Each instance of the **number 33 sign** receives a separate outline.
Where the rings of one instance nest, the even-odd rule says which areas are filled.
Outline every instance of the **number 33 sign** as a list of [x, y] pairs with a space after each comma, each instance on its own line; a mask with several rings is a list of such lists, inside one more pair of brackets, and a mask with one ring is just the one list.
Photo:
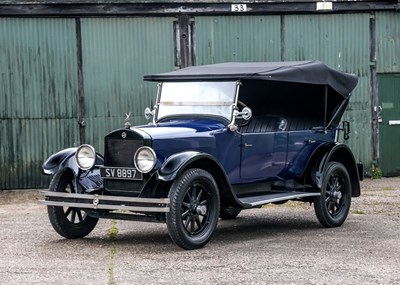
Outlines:
[[246, 4], [232, 4], [231, 7], [231, 11], [234, 12], [245, 12], [247, 11], [247, 7]]

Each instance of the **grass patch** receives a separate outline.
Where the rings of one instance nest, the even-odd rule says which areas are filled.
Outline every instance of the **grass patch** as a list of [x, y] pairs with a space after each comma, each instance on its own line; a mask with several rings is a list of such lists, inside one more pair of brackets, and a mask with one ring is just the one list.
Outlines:
[[115, 241], [116, 238], [118, 233], [117, 222], [116, 220], [112, 220], [111, 226], [109, 232], [109, 236], [112, 241]]
[[372, 179], [381, 179], [383, 175], [382, 170], [378, 167], [373, 167], [372, 170]]
[[397, 189], [389, 186], [385, 186], [387, 187], [383, 187], [382, 190], [387, 191], [393, 191]]
[[366, 212], [362, 210], [357, 209], [355, 210], [350, 211], [353, 213], [351, 214], [356, 214], [363, 215], [368, 214]]

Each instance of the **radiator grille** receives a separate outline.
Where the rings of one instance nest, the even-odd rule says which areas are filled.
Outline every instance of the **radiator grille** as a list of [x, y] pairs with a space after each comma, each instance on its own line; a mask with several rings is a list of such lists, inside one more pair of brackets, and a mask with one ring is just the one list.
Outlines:
[[134, 155], [136, 151], [139, 147], [143, 146], [143, 141], [135, 140], [108, 139], [106, 143], [106, 159], [105, 164], [106, 166], [121, 167], [134, 167]]
[[[143, 146], [143, 140], [116, 139], [110, 139], [109, 137], [106, 141], [105, 166], [120, 167], [134, 167], [134, 155], [136, 151], [139, 147]], [[137, 196], [139, 195], [145, 182], [143, 181], [116, 180], [110, 179], [105, 179], [104, 183], [106, 190], [116, 195]]]

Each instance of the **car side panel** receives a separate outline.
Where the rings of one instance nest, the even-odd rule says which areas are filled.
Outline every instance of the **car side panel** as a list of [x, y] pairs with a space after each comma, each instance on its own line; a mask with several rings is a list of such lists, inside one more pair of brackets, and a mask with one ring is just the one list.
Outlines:
[[283, 132], [266, 132], [262, 133], [246, 133], [242, 135], [241, 175], [240, 175], [243, 180], [270, 181], [282, 180], [286, 164], [287, 150], [287, 133]]
[[288, 151], [286, 173], [285, 175], [286, 179], [294, 179], [300, 177], [304, 172], [312, 155], [317, 148], [322, 144], [326, 144], [326, 142], [334, 142], [334, 135], [332, 131], [324, 132], [309, 130], [302, 131], [292, 131], [288, 132]]

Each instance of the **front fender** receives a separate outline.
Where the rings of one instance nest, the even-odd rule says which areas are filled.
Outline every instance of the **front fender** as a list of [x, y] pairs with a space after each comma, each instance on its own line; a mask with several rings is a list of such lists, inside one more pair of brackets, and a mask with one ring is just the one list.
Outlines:
[[160, 168], [157, 173], [157, 179], [163, 181], [171, 181], [175, 179], [186, 167], [188, 165], [192, 162], [201, 158], [207, 157], [211, 157], [210, 155], [203, 153], [195, 151], [188, 151], [186, 152], [178, 153], [171, 156], [164, 162]]
[[50, 157], [46, 159], [42, 166], [42, 173], [46, 175], [53, 175], [58, 172], [61, 168], [65, 168], [66, 167], [71, 168], [76, 174], [78, 171], [78, 167], [75, 160], [70, 158], [74, 158], [77, 148], [67, 148], [51, 155]]
[[[46, 175], [53, 175], [63, 168], [69, 168], [73, 171], [76, 177], [80, 172], [80, 170], [75, 159], [75, 155], [77, 148], [67, 148], [51, 155], [42, 165], [42, 173]], [[104, 165], [104, 159], [100, 154], [96, 153], [96, 160], [95, 164], [96, 166], [100, 165]]]
[[97, 189], [103, 187], [103, 182], [100, 176], [99, 166], [104, 164], [104, 159], [100, 154], [96, 153], [96, 162], [94, 167], [88, 171], [84, 171], [80, 170], [75, 159], [75, 155], [77, 148], [68, 148], [53, 154], [44, 162], [42, 166], [42, 170], [43, 174], [50, 175], [54, 175], [63, 169], [72, 171], [75, 178], [74, 181], [76, 189], [78, 189], [78, 193], [82, 193], [90, 189]]
[[243, 205], [237, 198], [229, 182], [229, 180], [221, 164], [212, 156], [206, 153], [194, 151], [187, 151], [170, 156], [163, 164], [157, 172], [157, 179], [161, 181], [172, 181], [180, 175], [186, 168], [200, 168], [206, 170], [214, 177], [221, 195], [221, 205], [226, 206], [243, 207]]

